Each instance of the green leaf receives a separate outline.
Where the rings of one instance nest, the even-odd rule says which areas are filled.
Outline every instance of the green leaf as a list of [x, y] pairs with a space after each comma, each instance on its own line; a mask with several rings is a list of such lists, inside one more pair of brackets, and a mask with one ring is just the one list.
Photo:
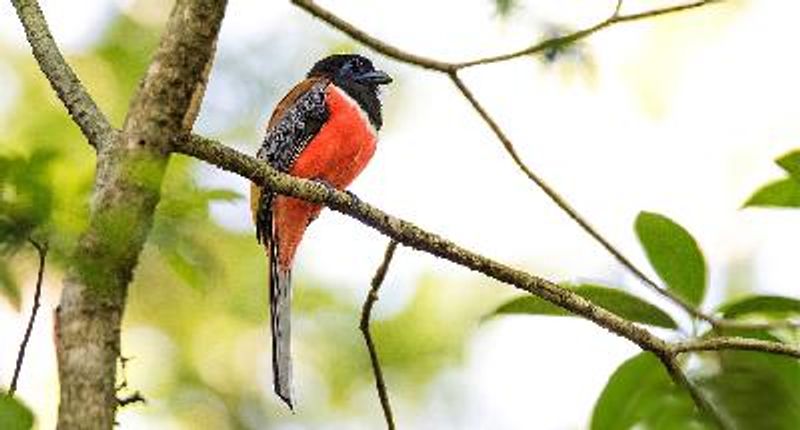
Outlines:
[[603, 391], [595, 404], [591, 420], [591, 430], [624, 430], [636, 427], [665, 429], [712, 428], [707, 421], [696, 412], [690, 396], [683, 390], [675, 386], [658, 359], [651, 353], [643, 352], [623, 363], [612, 375]]
[[792, 430], [800, 428], [800, 363], [795, 359], [756, 352], [727, 351], [718, 353], [704, 355], [714, 361], [714, 367], [720, 369], [714, 374], [699, 380], [697, 384], [702, 390], [707, 392], [717, 411], [738, 429], [757, 429]]
[[744, 315], [755, 314], [778, 317], [783, 317], [787, 314], [800, 314], [800, 300], [794, 298], [779, 296], [757, 295], [759, 296], [750, 296], [723, 304], [717, 310], [726, 318], [737, 318]]
[[33, 414], [27, 407], [17, 400], [9, 396], [4, 393], [0, 392], [0, 429], [7, 430], [27, 430], [33, 428]]
[[778, 207], [795, 208], [800, 207], [800, 182], [791, 178], [784, 179], [772, 182], [764, 186], [758, 190], [748, 199], [744, 205], [746, 207]]
[[[597, 305], [630, 321], [661, 327], [674, 329], [678, 327], [675, 322], [667, 313], [655, 306], [637, 297], [620, 290], [596, 285], [586, 285], [568, 287], [579, 295]], [[564, 316], [573, 316], [570, 313], [536, 296], [527, 295], [512, 300], [498, 307], [491, 315], [508, 314], [526, 314]]]
[[640, 212], [635, 222], [635, 230], [649, 261], [662, 280], [667, 284], [667, 288], [693, 305], [698, 306], [702, 303], [706, 288], [706, 265], [704, 257], [695, 239], [682, 227], [670, 219], [662, 215], [649, 212]]
[[782, 156], [776, 160], [776, 163], [787, 172], [791, 176], [796, 179], [800, 179], [800, 150], [796, 150]]

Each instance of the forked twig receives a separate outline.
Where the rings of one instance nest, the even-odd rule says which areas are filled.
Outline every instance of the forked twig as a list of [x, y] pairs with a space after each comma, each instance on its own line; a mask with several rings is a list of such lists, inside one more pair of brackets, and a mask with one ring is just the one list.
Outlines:
[[363, 305], [361, 315], [360, 326], [369, 354], [376, 386], [386, 423], [389, 430], [395, 429], [395, 424], [389, 400], [388, 393], [376, 349], [370, 331], [370, 319], [372, 310], [375, 303], [378, 299], [378, 292], [383, 282], [396, 249], [398, 242], [392, 239], [387, 246], [382, 263], [378, 268], [372, 280], [370, 289]]

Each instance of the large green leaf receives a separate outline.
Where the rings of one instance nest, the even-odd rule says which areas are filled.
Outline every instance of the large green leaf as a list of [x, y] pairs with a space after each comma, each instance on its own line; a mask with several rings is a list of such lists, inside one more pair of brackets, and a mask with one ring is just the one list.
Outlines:
[[796, 150], [782, 156], [776, 160], [776, 163], [787, 172], [791, 176], [796, 179], [800, 179], [800, 150]]
[[708, 394], [719, 414], [733, 424], [732, 428], [747, 430], [751, 429], [792, 430], [800, 428], [800, 363], [795, 359], [756, 352], [727, 351], [722, 353], [704, 354], [711, 357], [717, 372], [698, 381], [698, 385]]
[[[570, 287], [577, 294], [597, 305], [630, 321], [668, 328], [677, 328], [675, 321], [665, 312], [657, 307], [637, 297], [620, 290], [596, 285], [586, 285]], [[498, 307], [491, 315], [510, 314], [531, 314], [538, 315], [573, 316], [568, 312], [536, 296], [527, 295], [512, 300]]]
[[706, 265], [704, 257], [695, 239], [682, 227], [670, 219], [662, 215], [649, 212], [640, 212], [635, 222], [635, 230], [640, 241], [652, 266], [670, 290], [695, 306], [699, 306], [703, 300], [706, 288]]
[[800, 314], [800, 300], [794, 298], [779, 296], [758, 295], [756, 296], [750, 296], [728, 302], [720, 306], [717, 311], [727, 318], [736, 318], [744, 315], [755, 314], [770, 316], [782, 317], [788, 314]]
[[33, 428], [33, 414], [26, 406], [14, 398], [8, 396], [6, 393], [0, 392], [0, 429], [7, 430], [27, 430]]
[[624, 430], [636, 427], [665, 429], [712, 428], [706, 419], [698, 414], [689, 395], [674, 384], [660, 362], [653, 354], [644, 352], [624, 362], [612, 375], [594, 407], [591, 422], [591, 430]]
[[795, 208], [800, 207], [800, 181], [791, 178], [787, 178], [769, 183], [758, 190], [745, 202], [744, 207], [778, 207]]

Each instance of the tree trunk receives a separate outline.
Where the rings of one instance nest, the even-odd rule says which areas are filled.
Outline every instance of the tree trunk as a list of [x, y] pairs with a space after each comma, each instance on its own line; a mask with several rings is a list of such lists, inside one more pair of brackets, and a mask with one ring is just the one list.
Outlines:
[[128, 285], [152, 223], [155, 208], [160, 198], [160, 189], [172, 143], [190, 131], [199, 108], [226, 4], [226, 0], [177, 0], [155, 56], [132, 102], [123, 130], [115, 135], [112, 144], [99, 150], [89, 226], [79, 242], [68, 274], [56, 316], [56, 340], [61, 392], [58, 422], [58, 429], [109, 429], [113, 427], [117, 403], [115, 388], [116, 366], [120, 348], [120, 329]]

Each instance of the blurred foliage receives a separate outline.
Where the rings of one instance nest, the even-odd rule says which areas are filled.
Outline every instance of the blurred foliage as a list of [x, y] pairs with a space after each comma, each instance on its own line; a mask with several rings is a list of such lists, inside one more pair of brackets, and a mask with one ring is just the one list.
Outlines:
[[518, 0], [492, 0], [495, 8], [495, 12], [498, 16], [503, 17], [507, 17], [514, 13], [519, 6]]
[[651, 265], [666, 284], [667, 288], [694, 306], [698, 306], [702, 304], [705, 293], [707, 280], [705, 259], [697, 243], [688, 231], [670, 219], [660, 214], [648, 212], [640, 212], [635, 221], [635, 231]]
[[33, 414], [27, 407], [18, 400], [9, 396], [4, 392], [0, 391], [0, 429], [7, 430], [30, 430], [33, 426]]
[[[621, 290], [597, 285], [584, 284], [575, 286], [565, 286], [594, 304], [631, 321], [672, 329], [676, 329], [677, 325], [670, 315], [659, 308], [639, 298]], [[566, 316], [574, 315], [536, 296], [526, 295], [507, 302], [498, 307], [490, 316], [506, 314], [520, 314]]]

